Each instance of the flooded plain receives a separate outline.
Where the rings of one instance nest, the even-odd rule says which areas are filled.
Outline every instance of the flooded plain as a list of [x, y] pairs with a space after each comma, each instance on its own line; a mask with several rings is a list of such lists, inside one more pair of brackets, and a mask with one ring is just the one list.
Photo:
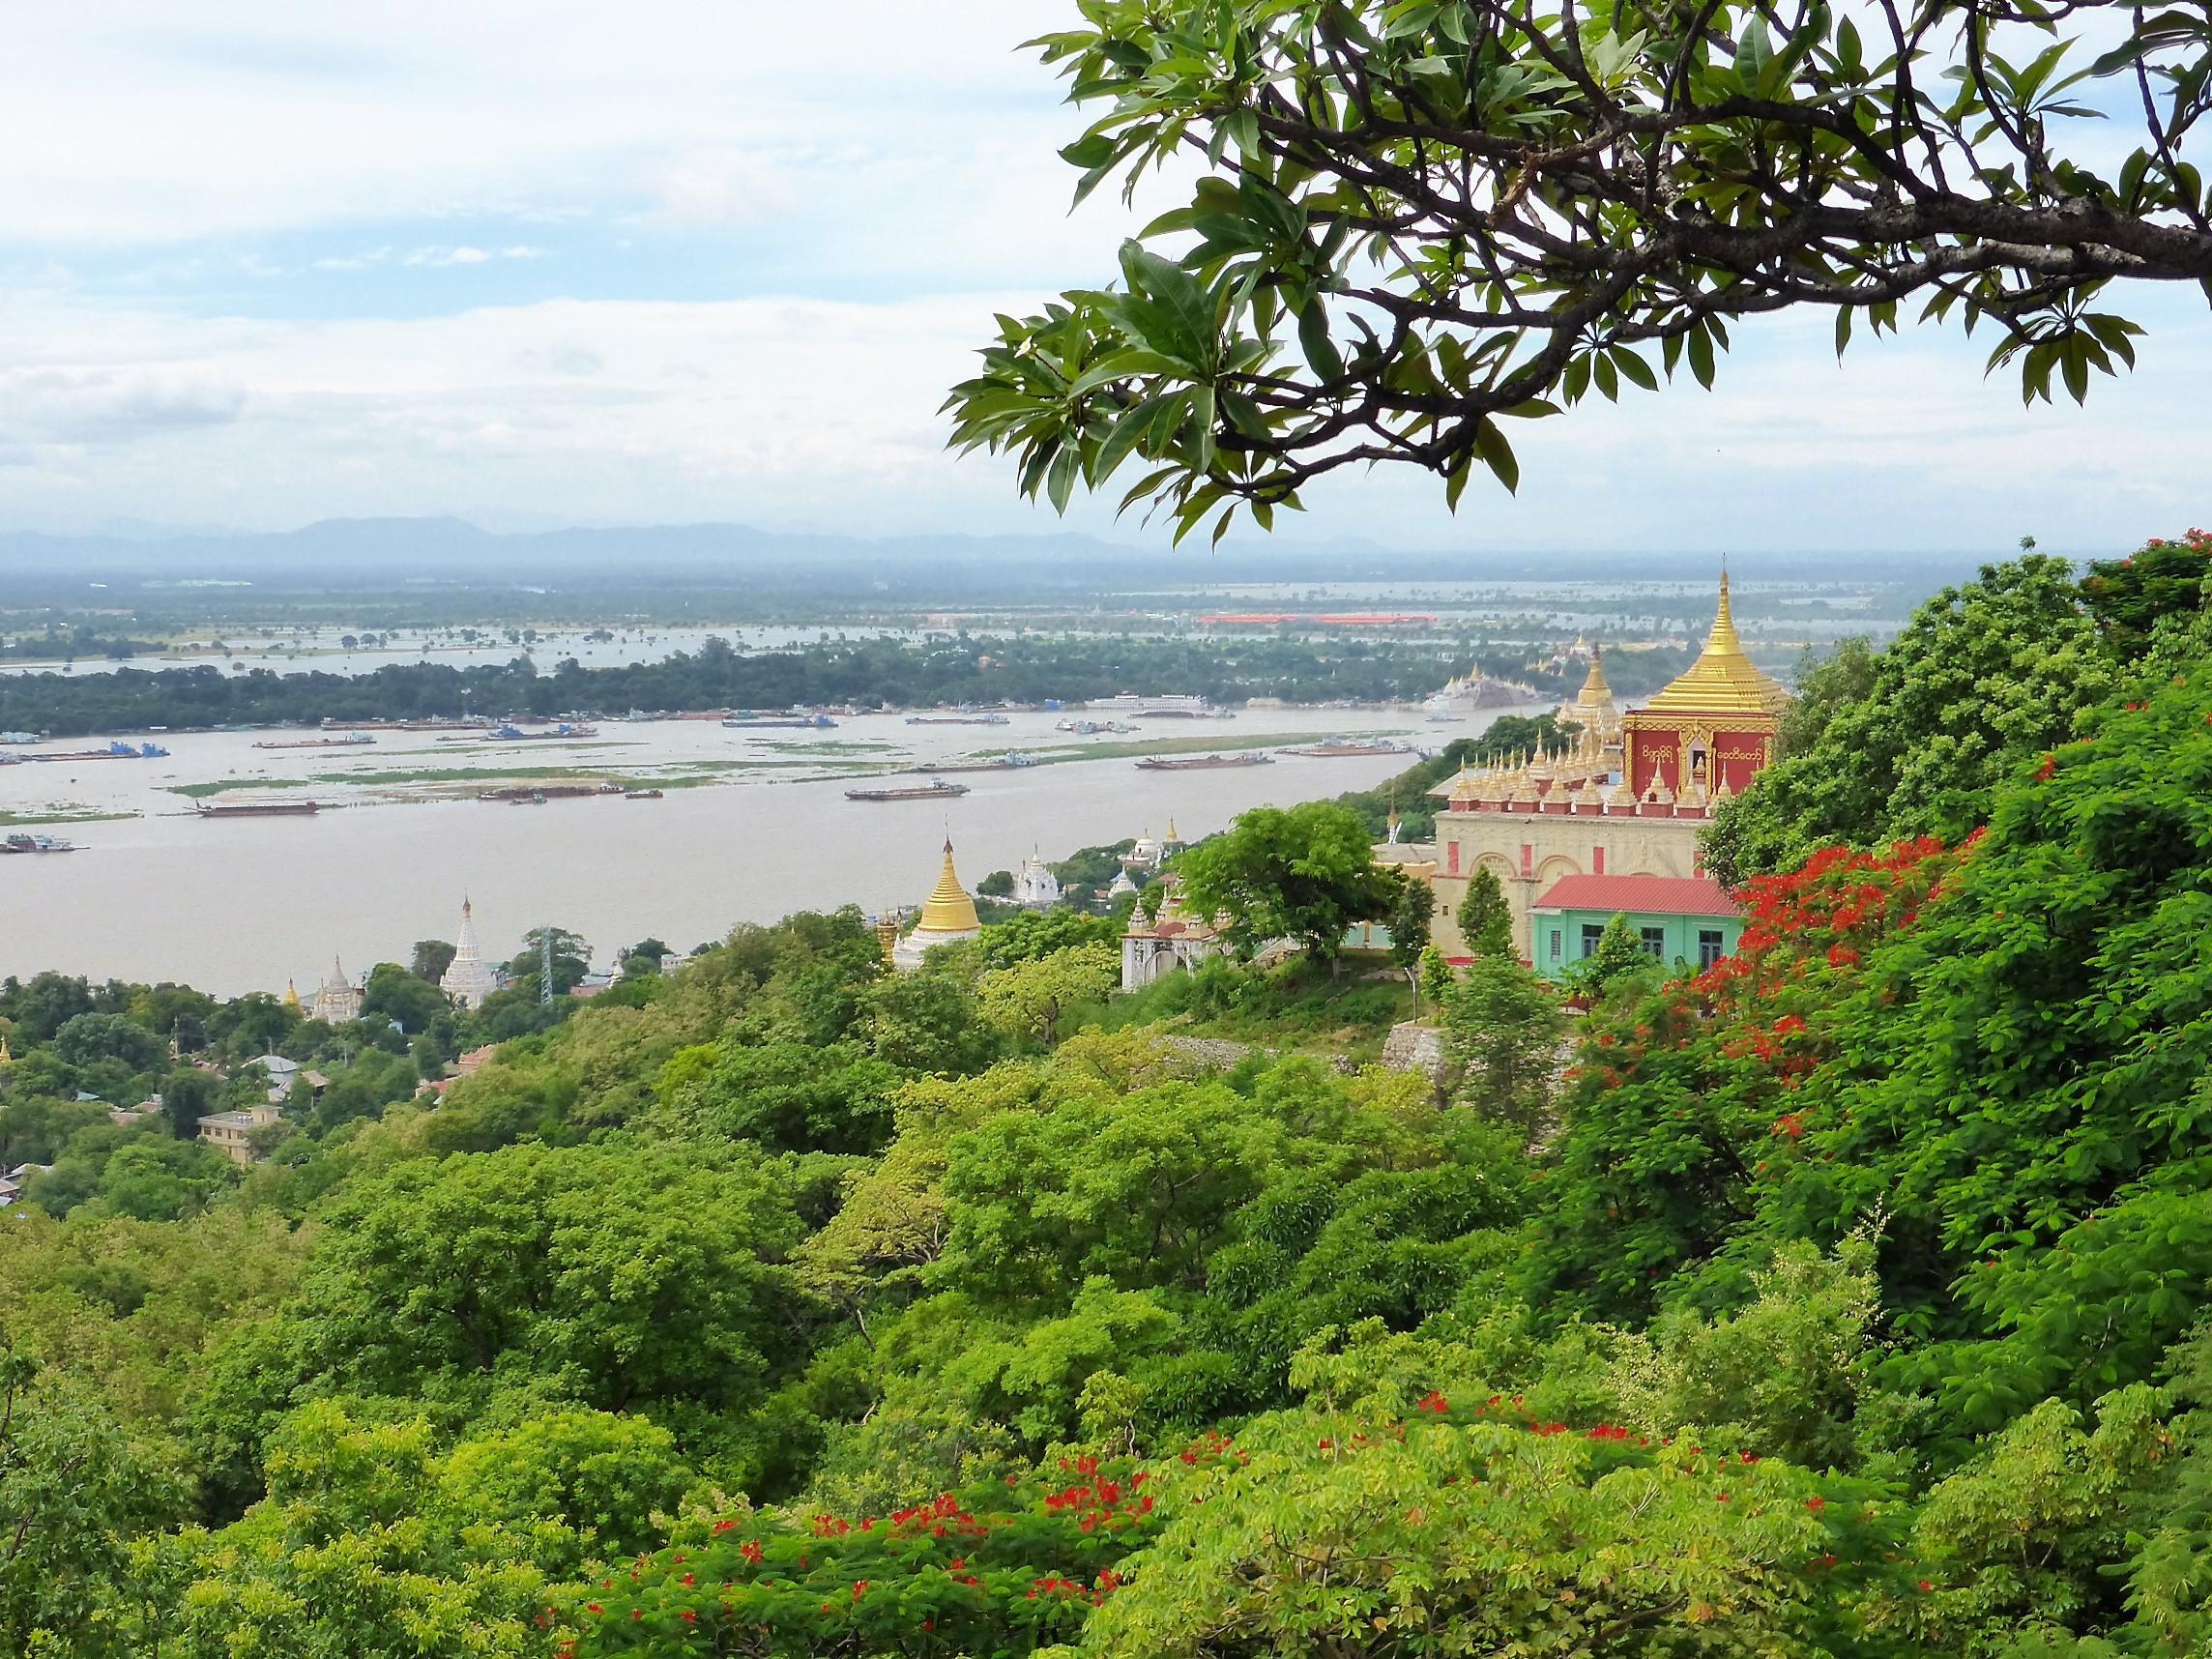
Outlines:
[[[1276, 757], [1270, 765], [1217, 771], [1140, 771], [1128, 746], [1272, 747], [1329, 734], [1391, 734], [1432, 750], [1494, 718], [1488, 711], [1456, 727], [1426, 726], [1414, 711], [1246, 710], [1234, 719], [1148, 721], [1131, 734], [1081, 737], [1056, 729], [1056, 713], [1013, 713], [1004, 726], [911, 725], [895, 714], [845, 717], [831, 730], [727, 730], [713, 721], [607, 722], [581, 742], [442, 742], [436, 734], [384, 731], [358, 748], [261, 748], [318, 735], [272, 731], [157, 735], [167, 758], [0, 765], [0, 828], [67, 837], [80, 852], [0, 857], [0, 975], [55, 969], [99, 978], [184, 981], [222, 995], [316, 982], [338, 956], [356, 975], [378, 960], [404, 960], [416, 939], [452, 938], [463, 894], [472, 896], [485, 952], [509, 955], [526, 930], [547, 921], [584, 933], [600, 958], [651, 935], [686, 950], [743, 921], [854, 902], [868, 911], [918, 901], [935, 878], [947, 832], [968, 885], [1039, 849], [1047, 859], [1174, 824], [1186, 840], [1222, 830], [1238, 811], [1372, 787], [1410, 765], [1411, 756]], [[1014, 750], [1048, 764], [950, 774], [970, 791], [959, 798], [881, 803], [849, 801], [846, 789]], [[657, 800], [606, 795], [516, 805], [479, 799], [484, 791], [607, 779], [662, 792]], [[312, 800], [323, 808], [313, 816], [202, 819], [194, 803]], [[21, 751], [32, 754], [105, 746], [71, 739]]]

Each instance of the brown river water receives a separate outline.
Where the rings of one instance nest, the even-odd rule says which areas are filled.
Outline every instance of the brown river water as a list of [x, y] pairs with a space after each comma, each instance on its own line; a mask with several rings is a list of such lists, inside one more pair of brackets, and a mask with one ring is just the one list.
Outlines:
[[[0, 857], [0, 975], [52, 969], [102, 978], [183, 981], [224, 996], [297, 982], [306, 994], [338, 956], [356, 977], [377, 960], [405, 960], [414, 940], [453, 937], [463, 894], [470, 895], [486, 955], [510, 955], [526, 929], [548, 922], [582, 932], [603, 965], [618, 948], [652, 935], [686, 950], [741, 922], [852, 902], [871, 911], [918, 900], [935, 879], [947, 831], [968, 885], [1040, 849], [1046, 859], [1174, 825], [1187, 841], [1222, 830], [1238, 811], [1369, 788], [1403, 770], [1412, 757], [1278, 757], [1272, 765], [1226, 771], [1145, 771], [1124, 756], [956, 775], [971, 791], [957, 800], [866, 804], [846, 800], [847, 787], [899, 781], [882, 773], [976, 755], [1168, 739], [1295, 743], [1326, 734], [1393, 734], [1431, 750], [1479, 725], [1427, 726], [1416, 711], [1246, 710], [1231, 720], [1144, 722], [1130, 738], [1079, 738], [1055, 730], [1055, 713], [1015, 713], [1004, 727], [911, 726], [888, 714], [844, 718], [832, 732], [731, 732], [711, 721], [607, 722], [586, 742], [441, 743], [428, 734], [386, 732], [359, 749], [266, 750], [253, 745], [302, 735], [276, 732], [156, 735], [168, 759], [0, 765], [0, 813], [36, 814], [60, 808], [135, 814], [107, 821], [19, 826], [77, 843], [73, 855]], [[514, 779], [474, 773], [537, 770], [602, 771], [655, 785], [688, 774], [717, 779], [639, 801], [613, 796], [511, 807], [472, 798]], [[282, 780], [280, 787], [218, 794], [217, 801], [315, 798], [326, 809], [311, 817], [200, 820], [178, 787], [232, 777]], [[430, 770], [473, 774], [430, 783], [370, 776]], [[104, 739], [41, 744], [47, 751], [103, 746]]]

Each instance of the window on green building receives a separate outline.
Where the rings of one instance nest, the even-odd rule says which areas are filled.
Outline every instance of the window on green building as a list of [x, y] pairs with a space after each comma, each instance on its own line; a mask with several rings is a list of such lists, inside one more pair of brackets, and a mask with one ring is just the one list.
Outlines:
[[1724, 935], [1720, 929], [1700, 929], [1698, 935], [1698, 962], [1701, 970], [1710, 969], [1725, 955]]
[[1599, 924], [1584, 923], [1581, 928], [1581, 944], [1580, 956], [1586, 959], [1594, 955], [1605, 929]]
[[1646, 926], [1640, 927], [1640, 944], [1644, 952], [1656, 959], [1665, 959], [1666, 932], [1664, 926]]
[[1556, 963], [1562, 959], [1562, 931], [1556, 928], [1549, 931], [1550, 960]]

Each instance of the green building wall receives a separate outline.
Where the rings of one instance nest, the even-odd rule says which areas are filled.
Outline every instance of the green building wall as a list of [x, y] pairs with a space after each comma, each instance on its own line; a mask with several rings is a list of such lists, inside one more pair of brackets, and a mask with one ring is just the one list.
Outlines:
[[1710, 936], [1717, 936], [1717, 955], [1732, 954], [1743, 927], [1741, 917], [1582, 910], [1538, 911], [1531, 916], [1536, 970], [1548, 977], [1560, 978], [1590, 950], [1585, 946], [1586, 928], [1591, 945], [1616, 914], [1624, 915], [1632, 934], [1656, 933], [1654, 955], [1670, 967], [1679, 960], [1694, 969], [1705, 964], [1704, 951], [1712, 946]]

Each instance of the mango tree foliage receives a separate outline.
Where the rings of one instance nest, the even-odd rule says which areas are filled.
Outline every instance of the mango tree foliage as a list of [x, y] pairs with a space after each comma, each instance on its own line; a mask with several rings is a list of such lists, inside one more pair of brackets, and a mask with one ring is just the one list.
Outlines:
[[1184, 852], [1174, 862], [1181, 884], [1179, 901], [1191, 914], [1220, 917], [1224, 935], [1247, 957], [1271, 940], [1288, 939], [1300, 943], [1315, 959], [1336, 964], [1347, 931], [1355, 922], [1389, 918], [1405, 879], [1396, 869], [1377, 864], [1364, 826], [1353, 811], [1331, 802], [1312, 801], [1289, 808], [1256, 807], [1239, 815], [1230, 830]]
[[97, 1655], [115, 1650], [116, 1621], [133, 1597], [126, 1545], [137, 1528], [160, 1522], [178, 1499], [177, 1474], [138, 1447], [86, 1389], [0, 1345], [0, 1650], [11, 1654]]
[[980, 372], [952, 393], [956, 445], [1010, 452], [1023, 493], [1064, 505], [1132, 467], [1124, 501], [1156, 504], [1183, 535], [1212, 517], [1217, 539], [1241, 503], [1263, 529], [1314, 479], [1343, 467], [1405, 461], [1441, 475], [1453, 504], [1477, 469], [1513, 488], [1520, 474], [1506, 428], [1597, 393], [1611, 400], [1684, 371], [1707, 387], [1739, 321], [1796, 306], [1832, 312], [1837, 345], [1916, 316], [1987, 330], [2028, 398], [2086, 394], [2090, 375], [2133, 364], [2139, 327], [2104, 305], [2118, 281], [2203, 282], [2212, 273], [2212, 202], [2186, 148], [2205, 108], [2212, 33], [2198, 8], [2004, 7], [1965, 0], [1883, 10], [1814, 0], [1719, 0], [1688, 11], [1627, 1], [1586, 9], [1473, 0], [1081, 0], [1065, 27], [1033, 41], [1093, 122], [1061, 156], [1081, 173], [1078, 199], [1107, 180], [1200, 174], [1188, 199], [1125, 245], [1113, 285], [1071, 291], [1029, 317], [1003, 317]]
[[615, 1412], [647, 1400], [729, 1408], [756, 1399], [789, 1345], [798, 1291], [786, 1260], [801, 1235], [786, 1179], [755, 1154], [677, 1148], [522, 1146], [404, 1165], [351, 1185], [328, 1213], [332, 1229], [293, 1312], [313, 1363], [332, 1380], [367, 1390], [480, 1402], [509, 1372], [541, 1376], [576, 1403]]
[[771, 1150], [872, 1151], [882, 1147], [891, 1127], [891, 1097], [901, 1080], [900, 1070], [851, 1042], [818, 1048], [795, 1042], [748, 1043], [735, 1040], [679, 1050], [662, 1069], [655, 1088], [657, 1103], [646, 1120], [660, 1133], [680, 1138], [725, 1138], [748, 1141]]
[[148, 1588], [139, 1650], [197, 1659], [288, 1659], [291, 1655], [405, 1654], [414, 1659], [538, 1659], [546, 1652], [546, 1575], [535, 1557], [574, 1558], [577, 1538], [566, 1521], [548, 1519], [513, 1525], [444, 1506], [438, 1496], [443, 1468], [428, 1425], [420, 1419], [393, 1423], [358, 1422], [336, 1404], [323, 1401], [288, 1418], [268, 1449], [268, 1493], [245, 1518], [215, 1533], [191, 1527], [142, 1544], [134, 1571]]
[[986, 973], [977, 983], [977, 996], [983, 1018], [1009, 1037], [1050, 1045], [1057, 1037], [1063, 1015], [1075, 1008], [1104, 1002], [1120, 981], [1120, 955], [1113, 944], [1095, 943], [1069, 946]]

